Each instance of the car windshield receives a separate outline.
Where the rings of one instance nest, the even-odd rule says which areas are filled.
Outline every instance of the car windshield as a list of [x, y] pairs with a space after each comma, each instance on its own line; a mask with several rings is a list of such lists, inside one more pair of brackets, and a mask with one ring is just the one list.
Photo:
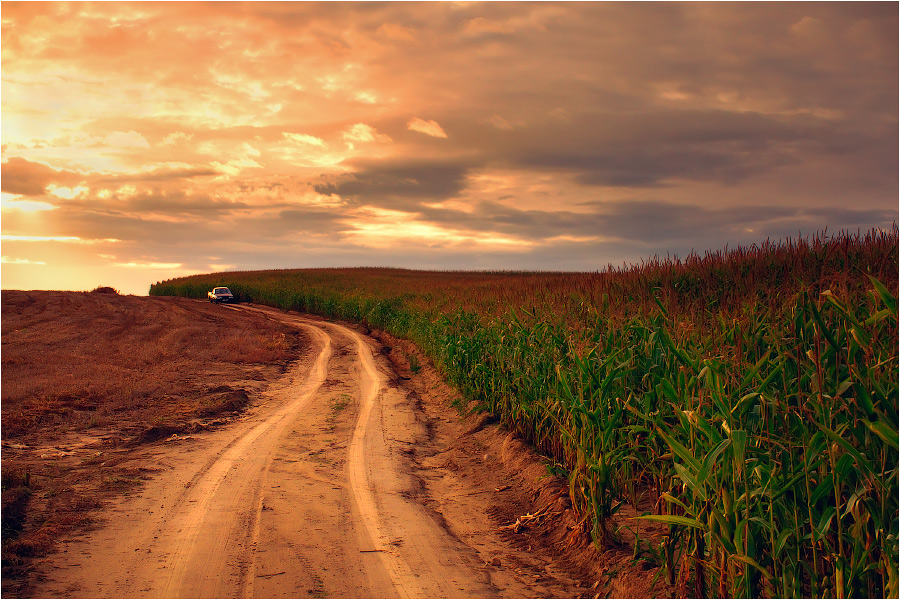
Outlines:
[[221, 294], [229, 294], [231, 293], [229, 289], [227, 288], [216, 288], [214, 292], [214, 293]]

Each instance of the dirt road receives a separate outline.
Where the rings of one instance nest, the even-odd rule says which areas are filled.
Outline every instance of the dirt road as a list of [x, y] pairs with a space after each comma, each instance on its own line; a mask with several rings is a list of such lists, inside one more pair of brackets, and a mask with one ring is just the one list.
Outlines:
[[[263, 395], [263, 399], [228, 427], [187, 436], [179, 436], [145, 447], [138, 458], [154, 475], [137, 494], [121, 498], [107, 511], [104, 524], [89, 533], [63, 541], [61, 550], [42, 567], [43, 581], [34, 592], [41, 597], [529, 597], [578, 595], [578, 583], [553, 570], [551, 565], [504, 544], [483, 509], [487, 504], [482, 496], [479, 515], [466, 500], [492, 490], [461, 488], [460, 477], [432, 465], [424, 478], [421, 448], [437, 443], [423, 415], [382, 356], [372, 353], [373, 341], [346, 327], [257, 307], [240, 308], [262, 312], [307, 331], [316, 345]], [[431, 458], [439, 457], [441, 448], [432, 448]]]

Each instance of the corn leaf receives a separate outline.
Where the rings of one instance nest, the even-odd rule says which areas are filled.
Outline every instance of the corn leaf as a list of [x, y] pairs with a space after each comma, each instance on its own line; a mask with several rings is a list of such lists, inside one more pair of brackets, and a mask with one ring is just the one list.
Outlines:
[[664, 523], [672, 525], [679, 525], [704, 530], [706, 529], [700, 522], [695, 519], [683, 516], [669, 515], [643, 515], [632, 518]]

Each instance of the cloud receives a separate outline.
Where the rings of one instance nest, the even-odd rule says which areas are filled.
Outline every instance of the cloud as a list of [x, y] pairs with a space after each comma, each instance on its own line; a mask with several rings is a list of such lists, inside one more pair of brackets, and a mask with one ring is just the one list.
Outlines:
[[14, 194], [19, 194], [27, 196], [38, 196], [43, 194], [46, 187], [52, 183], [59, 184], [69, 184], [77, 181], [80, 176], [76, 173], [54, 169], [44, 164], [29, 161], [19, 157], [12, 157], [0, 165], [0, 179], [2, 179], [2, 191]]
[[393, 140], [387, 135], [378, 133], [375, 128], [364, 123], [357, 123], [342, 133], [342, 137], [349, 142], [372, 142], [377, 141], [381, 143], [389, 143]]
[[193, 136], [192, 134], [187, 134], [183, 132], [178, 131], [168, 134], [162, 141], [162, 145], [175, 145], [181, 143], [190, 141]]
[[512, 23], [506, 22], [493, 22], [481, 17], [477, 17], [466, 22], [463, 28], [466, 34], [473, 35], [478, 35], [486, 33], [495, 34], [507, 34], [514, 33], [516, 29]]
[[505, 130], [511, 130], [515, 128], [509, 121], [500, 115], [495, 114], [490, 116], [487, 120], [489, 123], [498, 129]]
[[433, 120], [427, 120], [427, 121], [417, 117], [408, 122], [407, 127], [410, 130], [419, 132], [434, 137], [443, 138], [447, 138], [448, 136], [437, 122]]
[[144, 137], [135, 131], [121, 132], [116, 131], [109, 134], [104, 138], [105, 145], [123, 148], [148, 148], [151, 146]]
[[314, 186], [316, 192], [323, 195], [336, 195], [343, 198], [353, 199], [362, 204], [371, 203], [386, 205], [409, 204], [408, 200], [413, 199], [415, 205], [428, 201], [452, 197], [464, 190], [468, 166], [464, 163], [437, 161], [412, 160], [408, 161], [380, 161], [374, 162], [358, 161], [351, 163], [359, 171], [349, 174], [324, 178], [325, 182]]
[[780, 237], [796, 235], [798, 231], [815, 232], [828, 227], [832, 229], [879, 226], [889, 228], [897, 213], [882, 209], [856, 209], [748, 204], [720, 207], [713, 207], [695, 203], [677, 203], [657, 200], [611, 202], [595, 201], [586, 205], [590, 210], [586, 212], [562, 210], [523, 210], [486, 201], [469, 212], [430, 207], [425, 207], [417, 212], [418, 220], [458, 230], [493, 232], [522, 239], [540, 241], [542, 245], [558, 240], [578, 242], [605, 241], [627, 242], [649, 249], [654, 253], [695, 248], [715, 248], [725, 244], [752, 243], [762, 231], [778, 231]]
[[306, 145], [324, 148], [327, 147], [326, 142], [320, 138], [311, 135], [286, 132], [283, 133], [284, 138], [294, 143], [302, 145]]
[[242, 173], [245, 169], [258, 168], [262, 168], [261, 165], [252, 159], [244, 157], [223, 163], [214, 160], [211, 164], [217, 171], [232, 176], [236, 176]]
[[573, 173], [582, 184], [603, 186], [654, 187], [671, 184], [675, 181], [714, 182], [731, 185], [743, 179], [798, 162], [795, 144], [816, 138], [824, 140], [831, 129], [813, 122], [789, 122], [752, 113], [734, 113], [722, 111], [656, 110], [622, 115], [611, 121], [604, 112], [587, 112], [572, 115], [570, 120], [562, 122], [542, 122], [500, 132], [488, 138], [480, 148], [486, 159], [503, 160], [525, 169], [535, 168]]
[[72, 199], [83, 195], [90, 190], [88, 187], [82, 186], [77, 186], [73, 188], [63, 187], [59, 187], [52, 184], [46, 188], [49, 195], [62, 199]]
[[6, 264], [21, 265], [46, 265], [47, 263], [43, 261], [33, 261], [28, 259], [16, 258], [9, 257], [4, 255], [5, 256], [0, 257], [0, 263]]
[[45, 202], [24, 200], [13, 194], [4, 193], [0, 205], [4, 209], [10, 209], [25, 212], [32, 212], [52, 210], [58, 209], [56, 205]]
[[378, 33], [389, 39], [394, 41], [413, 42], [416, 40], [416, 32], [411, 28], [395, 23], [385, 23], [378, 28]]
[[721, 245], [729, 239], [753, 240], [756, 231], [779, 230], [785, 235], [796, 235], [797, 231], [810, 231], [841, 223], [850, 228], [876, 223], [888, 226], [893, 215], [890, 211], [880, 210], [807, 207], [786, 205], [740, 205], [721, 207], [712, 207], [695, 204], [681, 204], [655, 200], [640, 202], [617, 203], [609, 205], [599, 202], [592, 205], [597, 209], [596, 222], [599, 231], [621, 238], [652, 240], [659, 245], [677, 245], [715, 238], [722, 239]]
[[125, 174], [113, 176], [106, 176], [100, 177], [94, 180], [97, 184], [114, 183], [141, 182], [157, 182], [190, 179], [197, 177], [207, 177], [221, 174], [214, 169], [201, 167], [187, 168], [173, 168], [159, 167], [154, 169], [131, 174]]
[[176, 190], [164, 192], [160, 190], [146, 190], [136, 193], [124, 201], [118, 200], [115, 204], [135, 214], [140, 214], [150, 218], [156, 216], [172, 218], [192, 215], [209, 217], [211, 214], [228, 212], [250, 208], [252, 206], [237, 199], [224, 199], [211, 197], [204, 195], [188, 195]]

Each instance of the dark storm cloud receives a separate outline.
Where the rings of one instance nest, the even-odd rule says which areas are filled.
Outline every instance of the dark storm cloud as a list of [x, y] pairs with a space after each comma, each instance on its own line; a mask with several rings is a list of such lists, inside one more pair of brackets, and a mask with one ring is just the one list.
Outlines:
[[505, 156], [511, 165], [531, 169], [557, 170], [574, 173], [577, 181], [585, 184], [599, 186], [654, 187], [675, 179], [687, 182], [716, 182], [730, 185], [763, 171], [794, 161], [780, 146], [802, 138], [800, 127], [785, 124], [753, 114], [745, 115], [720, 112], [671, 111], [666, 113], [654, 112], [637, 115], [588, 115], [577, 118], [574, 123], [548, 127], [544, 126], [520, 130], [496, 141], [506, 143], [495, 150], [494, 156]]
[[[83, 239], [118, 239], [126, 247], [132, 244], [146, 253], [175, 252], [176, 248], [187, 246], [202, 248], [215, 238], [216, 233], [208, 228], [198, 228], [196, 224], [189, 221], [167, 221], [147, 219], [128, 213], [97, 210], [85, 210], [79, 206], [64, 206], [56, 210], [48, 211], [44, 216], [48, 231], [54, 231], [58, 235], [79, 237]], [[167, 240], [167, 244], [158, 244], [161, 239]]]
[[[132, 213], [122, 211], [84, 210], [80, 207], [64, 206], [45, 215], [52, 230], [61, 235], [69, 235], [89, 239], [117, 238], [124, 244], [138, 244], [176, 259], [169, 251], [174, 248], [192, 248], [195, 255], [221, 254], [227, 251], [235, 252], [251, 250], [255, 247], [267, 247], [284, 238], [303, 236], [336, 236], [346, 228], [338, 214], [317, 208], [296, 208], [266, 212], [243, 211], [235, 214], [213, 214], [205, 209], [197, 216], [205, 216], [206, 220], [201, 224], [193, 220], [165, 220], [141, 218]], [[168, 240], [168, 244], [157, 244], [160, 239]], [[12, 219], [9, 225], [15, 228], [15, 223]]]
[[680, 204], [656, 200], [589, 203], [595, 210], [589, 213], [565, 211], [522, 210], [494, 203], [482, 203], [475, 212], [423, 207], [418, 213], [423, 221], [461, 229], [499, 232], [525, 239], [546, 240], [563, 236], [586, 237], [594, 236], [606, 239], [639, 240], [663, 251], [667, 245], [680, 245], [695, 240], [700, 244], [705, 240], [718, 235], [726, 240], [737, 234], [750, 235], [753, 240], [760, 235], [754, 231], [765, 231], [776, 228], [785, 235], [796, 235], [799, 230], [807, 231], [827, 228], [890, 227], [897, 214], [889, 210], [762, 205], [758, 206], [743, 205], [723, 208]]
[[796, 235], [801, 230], [811, 233], [829, 226], [842, 225], [849, 228], [877, 225], [887, 227], [897, 215], [887, 210], [825, 208], [782, 205], [738, 206], [720, 208], [695, 205], [684, 205], [658, 201], [620, 203], [609, 205], [597, 204], [598, 211], [592, 221], [603, 235], [629, 239], [640, 239], [664, 248], [669, 244], [681, 244], [695, 240], [701, 243], [697, 247], [706, 247], [702, 242], [718, 235], [726, 240], [735, 239], [735, 235], [752, 239], [759, 236], [758, 232], [776, 229], [786, 230], [788, 235]]
[[[317, 191], [381, 205], [396, 205], [396, 199], [405, 198], [404, 205], [450, 198], [465, 190], [467, 173], [476, 168], [500, 167], [572, 174], [577, 182], [585, 185], [641, 188], [708, 183], [730, 186], [792, 168], [831, 162], [841, 169], [854, 171], [849, 176], [868, 185], [878, 184], [881, 194], [895, 186], [898, 155], [896, 136], [885, 135], [883, 130], [868, 131], [843, 122], [831, 122], [805, 115], [789, 116], [717, 110], [655, 110], [621, 113], [589, 112], [570, 115], [567, 119], [548, 119], [506, 130], [498, 129], [485, 136], [484, 124], [456, 115], [446, 118], [447, 129], [453, 132], [454, 155], [444, 159], [394, 159], [384, 163], [372, 161], [349, 163], [359, 170], [316, 187]], [[456, 155], [461, 152], [470, 158], [462, 164]]]
[[[734, 184], [786, 167], [842, 159], [853, 160], [858, 180], [896, 178], [897, 5], [889, 4], [681, 4], [578, 4], [578, 20], [550, 5], [530, 5], [532, 16], [545, 8], [549, 14], [534, 28], [525, 14], [517, 23], [513, 16], [522, 8], [492, 5], [456, 12], [454, 18], [442, 11], [433, 29], [449, 37], [454, 24], [465, 32], [452, 48], [479, 53], [483, 69], [468, 69], [446, 54], [436, 78], [453, 75], [466, 84], [460, 104], [442, 106], [436, 117], [450, 135], [451, 152], [474, 152], [485, 163], [574, 173], [578, 181], [594, 186], [652, 187], [671, 181]], [[485, 133], [486, 106], [515, 125]], [[434, 55], [409, 57], [412, 63], [434, 61]], [[860, 159], [860, 152], [869, 152], [871, 159]], [[689, 108], [662, 108], [679, 103]], [[666, 100], [666, 92], [682, 100]]]
[[325, 235], [336, 234], [344, 231], [348, 228], [343, 222], [345, 216], [333, 210], [308, 208], [303, 210], [295, 208], [281, 211], [275, 219], [265, 219], [257, 223], [261, 233], [267, 232], [276, 232], [279, 236], [312, 233], [319, 235]]
[[324, 195], [336, 194], [342, 197], [360, 200], [364, 202], [393, 207], [397, 206], [397, 199], [404, 199], [403, 205], [410, 205], [409, 200], [430, 202], [455, 196], [463, 190], [468, 167], [455, 161], [425, 161], [413, 158], [407, 161], [361, 162], [355, 164], [360, 170], [355, 173], [328, 178], [324, 183], [315, 186], [315, 191]]

